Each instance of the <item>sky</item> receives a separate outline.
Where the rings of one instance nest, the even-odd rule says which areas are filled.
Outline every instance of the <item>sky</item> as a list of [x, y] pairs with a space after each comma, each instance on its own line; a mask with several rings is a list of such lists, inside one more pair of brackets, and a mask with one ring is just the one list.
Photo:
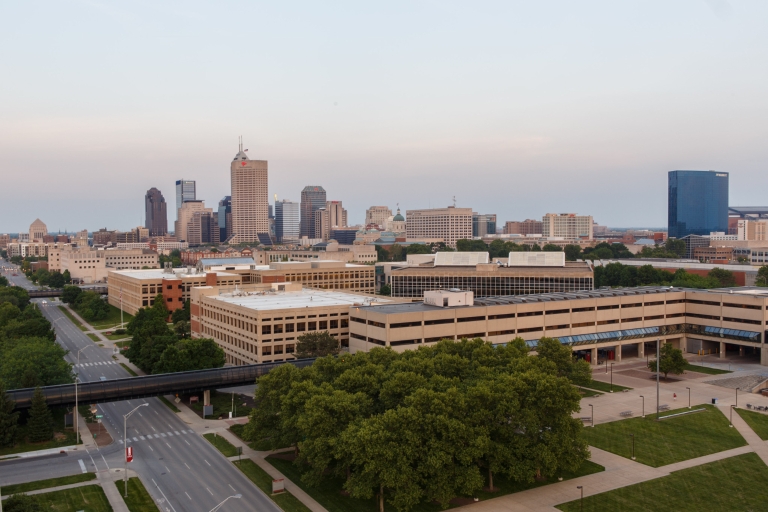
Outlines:
[[729, 171], [731, 205], [765, 205], [768, 182], [768, 30], [768, 2], [712, 0], [644, 1], [426, 1], [340, 2], [173, 1], [33, 0], [0, 4], [0, 232], [24, 231], [39, 216], [51, 230], [128, 229], [144, 223], [144, 195], [151, 186], [162, 190], [169, 205], [175, 205], [174, 181], [181, 178], [197, 180], [198, 198], [213, 206], [230, 191], [229, 170], [241, 134], [251, 159], [269, 160], [269, 195], [298, 201], [304, 185], [323, 185], [330, 200], [342, 200], [352, 223], [362, 223], [368, 206], [383, 205], [404, 210], [455, 205], [498, 215], [498, 223], [566, 212], [591, 215], [602, 225], [666, 227], [666, 173], [677, 168]]

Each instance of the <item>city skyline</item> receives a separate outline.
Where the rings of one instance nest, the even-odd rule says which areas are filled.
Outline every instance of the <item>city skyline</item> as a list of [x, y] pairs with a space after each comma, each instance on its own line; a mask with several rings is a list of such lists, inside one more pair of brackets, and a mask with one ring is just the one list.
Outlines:
[[[767, 37], [759, 28], [768, 6], [754, 1], [733, 6], [716, 0], [710, 2], [557, 4], [557, 8], [488, 2], [481, 10], [448, 1], [439, 5], [351, 6], [339, 20], [320, 7], [306, 4], [302, 16], [282, 6], [184, 4], [180, 7], [112, 6], [98, 2], [37, 7], [21, 4], [3, 5], [0, 18], [11, 21], [0, 32], [0, 40], [16, 48], [5, 64], [7, 80], [0, 84], [0, 167], [6, 171], [0, 202], [11, 211], [30, 208], [38, 217], [57, 220], [51, 231], [105, 225], [123, 230], [143, 223], [143, 205], [135, 199], [154, 186], [171, 198], [173, 182], [181, 176], [197, 182], [198, 194], [211, 202], [230, 193], [226, 165], [241, 133], [253, 158], [271, 162], [270, 195], [298, 198], [302, 184], [320, 183], [349, 210], [349, 224], [363, 223], [366, 208], [378, 204], [414, 209], [446, 207], [456, 195], [458, 205], [497, 214], [499, 222], [536, 218], [552, 211], [576, 211], [592, 215], [598, 223], [619, 227], [666, 225], [665, 173], [677, 169], [711, 169], [731, 173], [731, 204], [760, 204], [768, 160], [760, 114], [768, 105], [763, 93], [768, 77], [761, 63]], [[229, 34], [234, 14], [270, 22], [259, 35]], [[92, 209], [71, 208], [69, 196], [87, 198]], [[0, 232], [18, 231], [17, 222], [0, 220]], [[507, 185], [506, 193], [488, 193], [501, 181]], [[465, 27], [466, 37], [454, 38], [457, 26]], [[39, 178], [32, 189], [25, 180], [31, 174]], [[30, 71], [29, 61], [50, 64]], [[236, 68], [237, 79], [221, 81]], [[628, 202], [620, 191], [642, 199]], [[326, 24], [306, 23], [307, 19], [324, 19]]]

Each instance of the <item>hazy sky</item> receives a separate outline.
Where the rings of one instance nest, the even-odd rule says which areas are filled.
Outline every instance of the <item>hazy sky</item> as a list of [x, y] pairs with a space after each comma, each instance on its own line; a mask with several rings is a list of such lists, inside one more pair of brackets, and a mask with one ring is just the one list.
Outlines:
[[297, 201], [304, 185], [324, 185], [330, 199], [343, 201], [352, 223], [362, 222], [368, 205], [387, 205], [406, 209], [447, 206], [455, 195], [458, 206], [498, 215], [499, 222], [537, 218], [548, 212], [578, 212], [610, 226], [666, 226], [666, 172], [675, 169], [713, 169], [731, 172], [730, 204], [765, 205], [768, 161], [768, 1], [503, 1], [271, 2], [134, 0], [130, 2], [5, 0], [0, 5], [0, 232], [24, 230], [39, 216], [51, 229], [126, 229], [143, 223], [144, 193], [154, 185], [173, 206], [175, 179], [197, 179], [199, 196], [210, 206], [229, 193], [229, 166], [241, 134], [251, 158], [269, 160], [270, 193]]

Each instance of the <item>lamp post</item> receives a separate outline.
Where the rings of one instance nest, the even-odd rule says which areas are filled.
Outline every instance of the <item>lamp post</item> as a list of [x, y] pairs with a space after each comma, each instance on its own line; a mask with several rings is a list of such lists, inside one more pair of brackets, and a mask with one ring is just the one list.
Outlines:
[[639, 396], [642, 398], [642, 418], [645, 418], [644, 409], [644, 396], [642, 395]]
[[688, 389], [688, 393], [689, 403], [688, 408], [691, 409], [691, 391], [690, 387], [686, 387], [687, 391]]
[[610, 367], [610, 392], [613, 393], [612, 384], [612, 371], [614, 363], [615, 362], [611, 362]]
[[660, 338], [657, 338], [657, 343], [656, 350], [657, 354], [656, 363], [656, 372], [657, 394], [657, 402], [656, 421], [660, 421], [659, 414], [660, 402], [659, 404], [660, 396], [660, 384], [659, 380], [660, 368]]
[[588, 404], [591, 409], [591, 426], [593, 429], [594, 425], [594, 409], [592, 404]]
[[[135, 412], [141, 407], [150, 405], [147, 403], [143, 403], [132, 410], [124, 416], [124, 449], [127, 450], [127, 419]], [[127, 461], [127, 451], [124, 455], [124, 472], [125, 470], [124, 479], [124, 497], [127, 498]]]
[[635, 460], [635, 440], [634, 435], [632, 432], [630, 435], [632, 442], [632, 454], [631, 459], [634, 460]]
[[735, 406], [733, 407], [738, 407], [738, 392], [740, 388], [741, 387], [736, 387], [738, 388], [735, 388], [736, 397], [735, 398]]
[[606, 357], [605, 364], [605, 372], [607, 375], [608, 371], [608, 360]]
[[233, 498], [240, 499], [242, 495], [241, 494], [238, 494], [228, 497], [223, 501], [212, 509], [211, 510], [210, 512], [214, 512], [217, 510], [219, 510], [222, 505], [231, 498]]
[[577, 489], [579, 489], [581, 493], [580, 502], [580, 510], [583, 512], [583, 486], [577, 486]]
[[729, 424], [730, 422], [729, 427], [733, 428], [732, 419], [733, 410], [735, 407], [736, 406], [732, 405], [730, 407]]
[[[74, 423], [76, 434], [76, 445], [79, 444], [79, 423], [78, 419], [79, 415], [78, 404], [78, 390], [79, 372], [80, 366], [79, 368], [80, 353], [85, 349], [93, 347], [95, 345], [88, 345], [78, 350], [77, 355], [77, 364], [78, 372], [76, 373], [75, 386], [75, 400]], [[1, 508], [0, 512], [2, 512]]]

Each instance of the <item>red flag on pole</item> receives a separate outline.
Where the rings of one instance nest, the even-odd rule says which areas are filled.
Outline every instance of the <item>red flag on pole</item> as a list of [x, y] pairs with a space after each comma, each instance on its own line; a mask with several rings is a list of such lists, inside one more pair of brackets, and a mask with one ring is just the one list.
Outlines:
[[133, 458], [133, 451], [132, 447], [127, 447], [126, 450], [126, 462], [132, 462]]

